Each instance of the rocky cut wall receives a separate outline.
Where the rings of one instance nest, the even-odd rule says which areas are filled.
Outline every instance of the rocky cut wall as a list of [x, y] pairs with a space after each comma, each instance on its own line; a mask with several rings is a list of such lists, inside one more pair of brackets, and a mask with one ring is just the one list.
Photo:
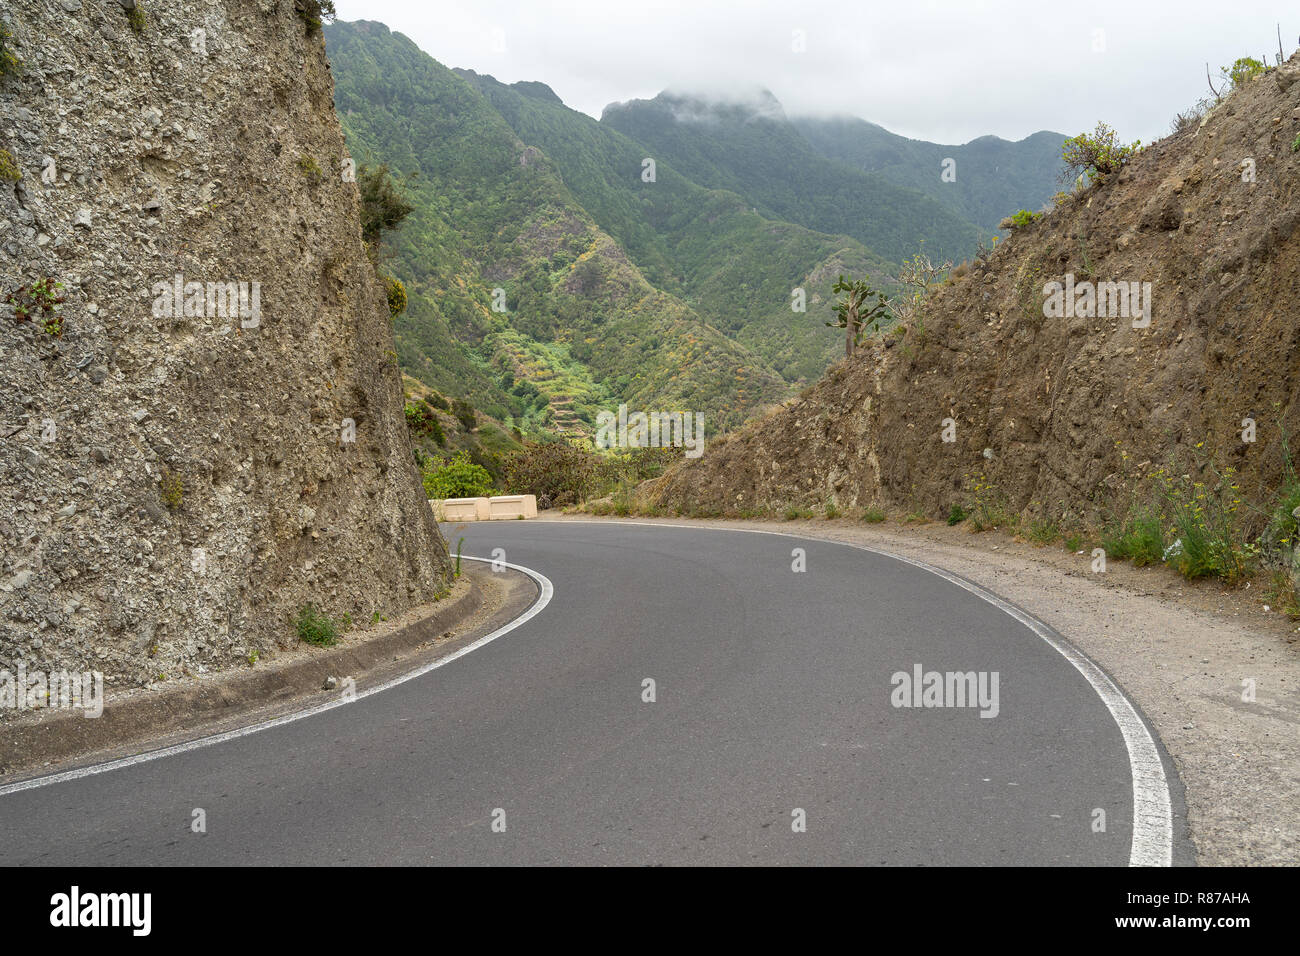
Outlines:
[[[406, 434], [390, 318], [360, 237], [358, 189], [346, 174], [344, 143], [332, 106], [333, 84], [319, 31], [311, 31], [291, 0], [137, 0], [142, 22], [118, 0], [5, 0], [0, 16], [21, 66], [0, 81], [0, 278], [0, 332], [0, 667], [96, 669], [122, 684], [239, 663], [297, 639], [293, 623], [303, 604], [360, 623], [431, 599], [448, 584], [447, 553], [422, 492]], [[51, 279], [62, 309], [46, 329], [30, 284]]]
[[[1248, 81], [1197, 122], [1141, 151], [1122, 172], [1064, 202], [1041, 220], [1016, 231], [988, 258], [936, 291], [905, 335], [887, 335], [836, 367], [798, 401], [707, 447], [702, 458], [678, 467], [641, 493], [660, 506], [728, 513], [798, 505], [881, 506], [939, 516], [978, 493], [1029, 515], [1094, 516], [1163, 465], [1206, 470], [1203, 482], [1232, 466], [1246, 495], [1261, 501], [1283, 481], [1284, 446], [1300, 447], [1300, 130], [1300, 54], [1279, 67]], [[1044, 290], [1071, 281], [1077, 286], [1123, 281], [1151, 291], [1150, 315], [1089, 314], [1085, 300], [1067, 315], [1053, 308]]]

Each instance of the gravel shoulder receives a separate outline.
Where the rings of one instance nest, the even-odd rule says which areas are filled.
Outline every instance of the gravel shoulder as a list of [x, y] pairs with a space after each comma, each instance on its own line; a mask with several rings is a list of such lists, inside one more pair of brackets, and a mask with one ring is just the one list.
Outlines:
[[[775, 531], [869, 546], [943, 567], [986, 587], [1050, 624], [1109, 672], [1148, 716], [1175, 762], [1186, 791], [1189, 826], [1201, 865], [1296, 865], [1300, 860], [1300, 631], [1283, 616], [1264, 609], [1268, 599], [1257, 588], [1229, 591], [1214, 583], [1190, 583], [1162, 566], [1136, 569], [1123, 562], [1110, 562], [1105, 573], [1093, 573], [1091, 555], [1023, 542], [994, 532], [979, 534], [942, 525], [869, 525], [853, 520], [754, 521], [670, 519], [618, 519], [548, 513], [540, 520], [625, 521]], [[1242, 700], [1249, 680], [1254, 681], [1254, 701]]]

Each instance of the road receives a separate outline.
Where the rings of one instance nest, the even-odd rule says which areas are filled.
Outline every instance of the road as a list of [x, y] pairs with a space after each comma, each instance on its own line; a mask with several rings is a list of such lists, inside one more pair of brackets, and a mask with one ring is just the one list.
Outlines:
[[[1108, 701], [1097, 687], [1109, 681], [1068, 660], [1030, 620], [924, 568], [859, 548], [783, 535], [596, 522], [494, 522], [444, 529], [453, 543], [463, 534], [465, 553], [489, 558], [498, 547], [508, 562], [538, 571], [554, 585], [549, 604], [523, 625], [440, 668], [340, 708], [170, 757], [0, 795], [0, 864], [695, 864], [1118, 865], [1186, 860], [1186, 839], [1169, 820], [1173, 771], [1122, 696]], [[998, 677], [995, 717], [992, 706], [901, 707], [898, 675], [918, 668]], [[199, 808], [207, 831], [191, 832]]]

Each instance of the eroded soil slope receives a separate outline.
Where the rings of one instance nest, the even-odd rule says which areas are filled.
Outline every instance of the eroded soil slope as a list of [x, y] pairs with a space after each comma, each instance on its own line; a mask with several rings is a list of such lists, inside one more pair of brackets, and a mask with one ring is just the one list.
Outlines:
[[[1300, 154], [1291, 147], [1300, 131], [1300, 58], [1242, 86], [1195, 126], [1146, 148], [1117, 176], [1070, 199], [1042, 220], [1015, 233], [966, 276], [938, 290], [905, 335], [880, 340], [836, 368], [799, 400], [721, 440], [643, 490], [646, 499], [669, 508], [728, 514], [791, 505], [879, 505], [940, 515], [981, 476], [1013, 509], [1031, 514], [1085, 513], [1128, 479], [1177, 458], [1237, 467], [1244, 492], [1280, 481], [1284, 434], [1300, 433], [1299, 374]], [[1044, 317], [1044, 285], [1072, 273], [1076, 281], [1151, 283], [1150, 325], [1135, 328], [1132, 318]], [[1256, 442], [1242, 441], [1244, 418], [1257, 421]], [[942, 441], [943, 419], [956, 422], [955, 442]]]

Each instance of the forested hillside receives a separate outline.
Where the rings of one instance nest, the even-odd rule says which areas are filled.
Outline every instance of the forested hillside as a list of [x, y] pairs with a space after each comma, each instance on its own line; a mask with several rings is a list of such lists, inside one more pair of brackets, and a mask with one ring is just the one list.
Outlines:
[[626, 402], [640, 408], [680, 408], [704, 412], [711, 426], [731, 426], [787, 392], [781, 378], [762, 360], [706, 323], [682, 299], [652, 286], [618, 245], [579, 205], [544, 150], [523, 142], [480, 93], [405, 38], [374, 22], [328, 25], [325, 33], [336, 81], [336, 105], [353, 155], [360, 163], [387, 163], [397, 175], [414, 211], [387, 243], [391, 258], [384, 267], [408, 286], [409, 304], [396, 329], [400, 361], [410, 374], [452, 396], [469, 396], [479, 408], [510, 424], [572, 428], [593, 422], [595, 410]]
[[758, 212], [826, 232], [853, 236], [882, 257], [897, 263], [916, 252], [922, 239], [932, 254], [957, 260], [970, 256], [979, 241], [980, 229], [931, 198], [818, 153], [790, 122], [776, 99], [766, 92], [755, 102], [727, 102], [665, 92], [651, 99], [609, 105], [600, 122], [627, 135], [647, 148], [647, 154], [707, 187], [729, 189], [744, 197]]
[[[821, 234], [792, 223], [767, 219], [752, 211], [749, 202], [730, 191], [705, 189], [680, 174], [669, 162], [657, 161], [653, 183], [641, 179], [647, 148], [606, 125], [565, 106], [544, 83], [519, 83], [507, 86], [490, 77], [458, 69], [460, 74], [485, 94], [523, 142], [540, 147], [557, 168], [572, 193], [603, 229], [613, 235], [654, 285], [682, 297], [709, 323], [754, 350], [789, 382], [816, 379], [842, 347], [841, 334], [829, 330], [831, 286], [839, 274], [870, 275], [881, 281], [896, 269], [850, 236]], [[807, 314], [792, 312], [792, 288], [806, 289]]]
[[[1039, 210], [1060, 187], [1062, 134], [1040, 131], [1015, 143], [993, 136], [980, 137], [964, 145], [944, 145], [905, 138], [857, 117], [812, 118], [795, 116], [791, 123], [821, 155], [872, 172], [898, 185], [922, 192], [986, 231], [994, 231], [1002, 219], [1020, 209]], [[951, 167], [945, 167], [945, 160], [953, 160]]]
[[[1055, 187], [1060, 137], [1045, 132], [1013, 145], [989, 136], [958, 148], [907, 140], [861, 120], [789, 120], [771, 93], [741, 104], [670, 94], [608, 107], [601, 122], [570, 108], [543, 82], [500, 83], [491, 76], [447, 68], [380, 23], [329, 24], [325, 33], [336, 82], [336, 105], [354, 157], [365, 165], [387, 165], [413, 211], [384, 242], [381, 267], [407, 285], [408, 307], [395, 324], [398, 358], [407, 373], [447, 396], [462, 398], [510, 427], [587, 431], [597, 410], [622, 403], [703, 410], [714, 427], [729, 427], [818, 378], [844, 346], [833, 322], [831, 286], [841, 274], [870, 280], [887, 294], [896, 291], [900, 263], [922, 249], [939, 261], [967, 259], [1002, 217], [1023, 206], [1038, 208]], [[941, 182], [939, 165], [951, 153], [958, 163], [956, 182]]]

